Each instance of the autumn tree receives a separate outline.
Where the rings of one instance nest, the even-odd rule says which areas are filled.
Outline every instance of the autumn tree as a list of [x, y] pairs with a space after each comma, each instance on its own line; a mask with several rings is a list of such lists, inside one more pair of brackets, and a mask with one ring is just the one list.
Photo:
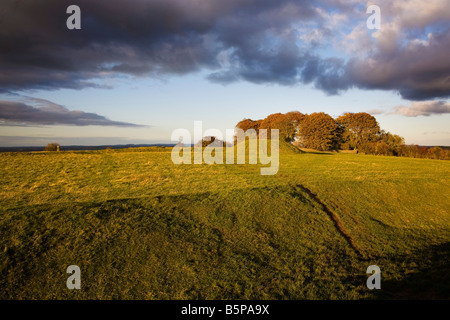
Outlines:
[[433, 147], [428, 149], [428, 158], [435, 159], [445, 159], [444, 155], [445, 151], [441, 148], [437, 146]]
[[339, 127], [336, 121], [328, 114], [321, 112], [319, 113], [314, 113], [304, 116], [299, 126], [299, 130], [297, 136], [301, 145], [304, 147], [323, 151], [330, 150], [335, 150], [339, 148]]
[[292, 143], [295, 139], [296, 135], [298, 132], [299, 126], [304, 117], [306, 116], [298, 111], [292, 111], [283, 115], [282, 119], [280, 119], [278, 126], [279, 127], [281, 136], [288, 142]]
[[359, 113], [346, 113], [336, 119], [342, 132], [342, 139], [341, 144], [344, 149], [360, 149], [373, 142], [376, 142], [379, 138], [380, 128], [378, 123], [373, 116], [364, 112]]
[[275, 128], [276, 124], [277, 124], [281, 121], [284, 116], [282, 113], [273, 113], [275, 114], [271, 114], [264, 119], [262, 121], [260, 125], [260, 129], [269, 129]]
[[285, 126], [284, 119], [284, 115], [281, 113], [274, 113], [276, 114], [271, 114], [264, 119], [262, 121], [259, 127], [259, 129], [263, 129], [267, 130], [266, 135], [262, 137], [260, 132], [260, 137], [263, 138], [270, 138], [270, 133], [271, 129], [278, 129], [279, 131], [279, 137], [284, 140], [286, 139], [284, 132], [284, 129], [282, 133], [280, 126]]
[[256, 134], [258, 134], [262, 120], [254, 120], [246, 118], [242, 120], [237, 124], [235, 128], [238, 129], [242, 130], [243, 132], [239, 133], [238, 130], [235, 130], [234, 143], [235, 144], [243, 138], [241, 135], [246, 132], [250, 130], [255, 130]]
[[253, 129], [257, 131], [258, 132], [262, 120], [243, 119], [243, 120], [239, 122], [236, 126], [236, 128], [241, 129], [244, 131], [246, 131], [250, 129]]
[[380, 141], [378, 142], [382, 142], [385, 143], [388, 147], [388, 151], [389, 149], [388, 155], [392, 155], [397, 156], [401, 153], [401, 149], [405, 144], [405, 139], [399, 135], [393, 134], [389, 132], [385, 132], [383, 129], [380, 133]]
[[297, 111], [293, 111], [285, 114], [279, 113], [272, 114], [262, 120], [259, 129], [266, 129], [269, 134], [271, 129], [278, 129], [280, 139], [290, 143], [294, 141], [296, 133], [298, 132], [298, 127], [301, 120], [303, 119], [304, 115]]
[[299, 125], [302, 120], [304, 119], [305, 115], [298, 111], [293, 111], [286, 113], [285, 116], [287, 119], [295, 125]]

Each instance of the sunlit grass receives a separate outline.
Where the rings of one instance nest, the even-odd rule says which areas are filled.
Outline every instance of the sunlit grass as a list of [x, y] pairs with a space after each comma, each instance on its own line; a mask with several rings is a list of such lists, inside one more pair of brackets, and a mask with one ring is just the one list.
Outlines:
[[[282, 148], [278, 174], [262, 177], [259, 165], [173, 165], [169, 148], [141, 148], [116, 151], [11, 153], [0, 154], [0, 264], [0, 298], [115, 299], [338, 299], [427, 297], [449, 298], [448, 278], [450, 231], [450, 164], [446, 161], [336, 153], [300, 153]], [[322, 207], [298, 185], [311, 191], [340, 221], [361, 252], [361, 257], [352, 249]], [[372, 263], [381, 267], [383, 278], [382, 290], [375, 292], [365, 288], [366, 269]], [[82, 291], [66, 289], [66, 266], [78, 264], [82, 271]]]

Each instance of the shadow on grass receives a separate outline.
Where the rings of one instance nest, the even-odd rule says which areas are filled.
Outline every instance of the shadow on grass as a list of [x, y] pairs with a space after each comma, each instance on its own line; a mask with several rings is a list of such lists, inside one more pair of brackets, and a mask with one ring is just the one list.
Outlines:
[[308, 154], [323, 155], [333, 155], [333, 153], [329, 152], [312, 151], [307, 151], [303, 150], [304, 153]]
[[[376, 295], [376, 299], [425, 300], [435, 300], [450, 299], [450, 241], [444, 244], [431, 246], [424, 250], [417, 251], [415, 254], [407, 256], [396, 256], [394, 262], [395, 264], [404, 267], [397, 272], [402, 273], [398, 280], [396, 279], [383, 280], [383, 274], [381, 282], [381, 290], [377, 290]], [[417, 265], [416, 270], [405, 270], [410, 265]]]

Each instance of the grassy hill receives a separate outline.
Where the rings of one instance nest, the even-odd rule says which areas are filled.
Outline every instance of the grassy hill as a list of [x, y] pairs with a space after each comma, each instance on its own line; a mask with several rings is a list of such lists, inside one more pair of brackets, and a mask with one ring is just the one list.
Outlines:
[[[280, 168], [275, 176], [261, 176], [259, 165], [173, 165], [169, 148], [142, 148], [96, 151], [17, 153], [0, 153], [0, 299], [343, 299], [450, 298], [450, 163], [446, 161], [333, 153], [302, 152], [282, 146], [280, 150]], [[382, 272], [382, 290], [366, 289], [367, 266], [377, 264]], [[68, 290], [66, 268], [73, 263], [81, 268], [82, 290]]]

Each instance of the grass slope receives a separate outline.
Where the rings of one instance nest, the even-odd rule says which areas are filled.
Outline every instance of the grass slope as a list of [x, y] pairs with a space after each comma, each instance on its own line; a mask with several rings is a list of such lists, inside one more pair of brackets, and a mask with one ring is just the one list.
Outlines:
[[[330, 299], [393, 298], [450, 298], [449, 271], [450, 236], [449, 161], [328, 153], [302, 153], [280, 147], [280, 170], [275, 176], [261, 176], [258, 165], [173, 165], [169, 148], [147, 148], [82, 152], [38, 153], [0, 153], [0, 299]], [[366, 268], [373, 263], [382, 270], [382, 290], [371, 291], [366, 288]], [[72, 264], [80, 266], [82, 274], [82, 290], [67, 290], [65, 269]]]

